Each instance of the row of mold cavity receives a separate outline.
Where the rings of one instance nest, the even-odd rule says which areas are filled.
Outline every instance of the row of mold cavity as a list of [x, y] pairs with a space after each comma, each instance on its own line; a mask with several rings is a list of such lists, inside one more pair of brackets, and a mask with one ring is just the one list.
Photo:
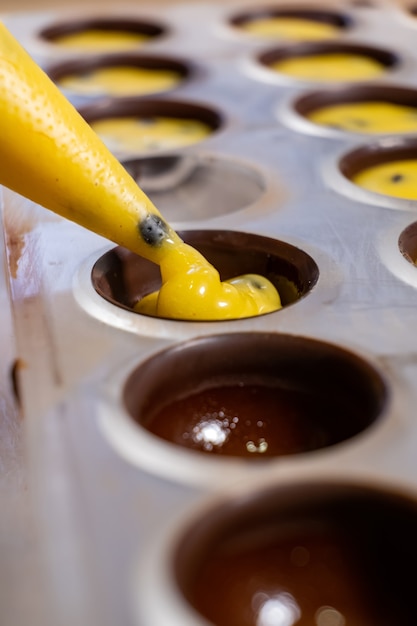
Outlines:
[[[188, 186], [196, 170], [190, 160], [177, 158], [137, 160], [133, 157], [181, 150], [226, 131], [228, 126], [227, 116], [218, 109], [193, 102], [137, 97], [132, 93], [128, 98], [122, 90], [120, 98], [115, 93], [104, 99], [98, 93], [90, 103], [79, 107], [80, 112], [120, 160], [125, 160], [147, 194], [156, 193], [155, 203], [161, 202], [163, 193]], [[354, 84], [304, 93], [278, 109], [278, 121], [291, 127], [309, 133], [339, 138], [353, 133], [363, 136], [413, 134], [417, 127], [417, 90], [396, 85], [366, 83], [352, 78]], [[373, 195], [363, 197], [368, 202], [402, 208], [400, 197], [407, 201], [417, 198], [416, 185], [410, 173], [415, 158], [413, 142], [407, 142], [394, 148], [381, 144], [370, 149], [355, 150], [340, 161], [340, 171], [334, 173], [335, 185], [353, 197], [358, 193], [354, 186], [344, 182], [361, 177], [363, 169], [383, 166], [384, 172], [370, 175]], [[87, 91], [94, 72], [108, 69], [121, 72], [121, 79], [113, 81], [118, 85], [146, 84], [157, 91], [154, 73], [162, 75], [162, 92], [176, 87], [174, 74], [180, 83], [204, 76], [204, 70], [189, 62], [169, 57], [103, 54], [98, 56], [70, 59], [46, 69], [57, 85], [78, 74]], [[402, 57], [388, 50], [344, 42], [322, 41], [301, 43], [262, 52], [257, 55], [257, 71], [249, 72], [253, 78], [269, 80], [281, 72], [270, 69], [280, 62], [317, 55], [331, 60], [335, 54], [339, 65], [340, 57], [352, 55], [368, 59], [380, 66], [381, 71], [391, 71], [404, 65]], [[120, 31], [139, 32], [151, 38], [161, 36], [165, 29], [154, 24], [111, 18], [82, 20], [57, 24], [42, 30], [40, 36], [51, 41], [59, 41], [61, 36], [113, 32], [120, 35]], [[242, 13], [231, 18], [230, 23], [236, 28], [259, 19], [296, 20], [331, 25], [339, 31], [349, 30], [354, 25], [351, 18], [337, 12], [288, 8], [275, 8]], [[231, 207], [222, 205], [224, 214], [235, 211], [252, 202], [263, 187], [255, 175], [251, 175], [248, 191], [243, 193], [243, 198], [231, 199], [233, 194], [225, 192]], [[348, 109], [329, 121], [317, 122], [317, 115], [328, 109], [344, 108]], [[150, 72], [154, 77], [135, 80], [122, 72], [133, 68], [145, 73]], [[188, 206], [182, 215], [175, 214], [172, 219], [181, 221], [194, 218]], [[203, 208], [198, 211], [198, 219], [213, 216]], [[374, 104], [387, 108], [384, 114], [374, 110]], [[241, 181], [245, 176], [244, 172], [240, 177], [235, 168], [234, 175]], [[397, 153], [401, 163], [396, 163]], [[335, 75], [336, 80], [345, 80]], [[400, 170], [405, 167], [406, 175]]]
[[[350, 5], [356, 8], [374, 8], [382, 11], [391, 9], [389, 19], [393, 19], [393, 9], [410, 17], [410, 25], [414, 25], [417, 14], [417, 5], [409, 3], [407, 7], [380, 5], [372, 0], [353, 0], [345, 3], [346, 10], [335, 10], [329, 7], [320, 8], [317, 4], [296, 6], [292, 5], [247, 7], [244, 11], [232, 12], [227, 16], [222, 16], [220, 24], [213, 25], [224, 29], [221, 33], [246, 41], [320, 41], [328, 39], [338, 39], [348, 33], [354, 33], [357, 26], [357, 18], [348, 10]], [[142, 19], [132, 16], [115, 15], [106, 17], [91, 16], [74, 19], [66, 18], [44, 26], [36, 34], [36, 39], [46, 45], [53, 54], [67, 50], [72, 54], [102, 51], [134, 49], [146, 46], [168, 37], [172, 32], [172, 28], [159, 20]]]
[[[152, 537], [150, 551], [141, 550], [134, 572], [132, 604], [136, 623], [163, 626], [257, 626], [288, 625], [343, 626], [353, 620], [371, 626], [392, 626], [393, 621], [412, 626], [415, 616], [409, 563], [417, 557], [413, 532], [417, 519], [417, 497], [402, 487], [343, 474], [343, 468], [351, 464], [358, 444], [366, 456], [391, 441], [400, 414], [399, 391], [376, 361], [335, 344], [306, 337], [273, 332], [250, 331], [208, 335], [177, 342], [140, 360], [118, 368], [103, 384], [98, 409], [101, 432], [118, 455], [133, 466], [163, 479], [210, 490], [223, 489], [196, 511], [185, 511], [179, 523]], [[288, 274], [301, 291], [310, 289], [319, 274], [313, 259], [289, 245], [252, 235], [203, 232], [183, 236], [215, 264], [235, 276], [246, 262], [259, 273]], [[97, 261], [92, 278], [106, 290], [111, 284], [112, 296], [149, 280], [145, 261], [116, 248]], [[289, 302], [295, 293], [289, 288]]]
[[[154, 318], [135, 313], [136, 304], [146, 295], [161, 288], [161, 278], [158, 266], [121, 247], [116, 246], [93, 262], [88, 258], [79, 273], [74, 294], [80, 305], [103, 322], [135, 332], [157, 336], [184, 336], [206, 335], [203, 339], [192, 339], [158, 354], [134, 370], [114, 375], [108, 385], [109, 395], [103, 403], [103, 427], [113, 444], [129, 461], [172, 479], [211, 483], [218, 467], [224, 475], [231, 471], [239, 478], [242, 467], [240, 460], [235, 466], [229, 459], [239, 457], [256, 462], [329, 448], [355, 437], [376, 423], [385, 424], [383, 417], [389, 414], [390, 396], [387, 386], [377, 369], [349, 352], [323, 342], [272, 333], [242, 332], [242, 319], [231, 334], [213, 335], [230, 329], [230, 322], [192, 322]], [[285, 242], [251, 233], [205, 229], [179, 232], [181, 238], [199, 251], [218, 271], [222, 280], [250, 273], [266, 276], [280, 293], [283, 309], [296, 305], [313, 291], [319, 279], [319, 267], [313, 258], [303, 250]], [[414, 271], [415, 267], [410, 261], [417, 256], [417, 223], [406, 227], [396, 242], [398, 257]], [[193, 454], [189, 457], [190, 450], [217, 459], [208, 461], [201, 458], [191, 473]], [[267, 316], [282, 314], [278, 311]]]
[[[107, 379], [99, 407], [100, 425], [107, 440], [121, 457], [139, 468], [164, 479], [211, 489], [231, 485], [195, 512], [186, 511], [179, 524], [153, 538], [151, 552], [140, 555], [132, 587], [135, 616], [138, 624], [208, 626], [330, 625], [343, 626], [354, 618], [369, 626], [391, 626], [394, 618], [408, 626], [413, 624], [412, 586], [407, 565], [416, 557], [413, 536], [417, 511], [416, 496], [401, 488], [337, 475], [334, 468], [343, 466], [343, 457], [361, 441], [369, 444], [386, 441], [397, 414], [395, 391], [376, 363], [339, 346], [310, 338], [276, 333], [238, 332], [201, 337], [175, 344], [134, 365], [129, 364]], [[256, 271], [284, 272], [272, 253], [282, 244], [242, 233], [231, 235], [204, 231], [184, 238], [197, 247], [219, 267], [227, 257], [232, 275], [243, 270], [239, 263], [256, 263]], [[144, 268], [140, 259], [116, 248], [100, 260], [93, 273], [101, 274], [99, 265], [107, 265], [106, 282], [116, 280], [115, 269], [122, 275], [121, 284], [137, 285]], [[283, 243], [279, 263], [287, 262], [292, 280], [304, 279], [306, 289], [317, 279], [317, 268], [311, 258]], [[324, 474], [314, 465], [326, 459], [331, 462]], [[292, 470], [310, 478], [287, 480]]]
[[[127, 462], [164, 479], [216, 490], [221, 484], [222, 492], [193, 512], [186, 511], [178, 524], [153, 537], [151, 550], [141, 552], [134, 570], [132, 604], [137, 624], [204, 626], [258, 626], [287, 625], [343, 626], [353, 620], [371, 626], [392, 626], [393, 622], [411, 626], [415, 617], [409, 564], [417, 557], [413, 532], [417, 519], [417, 496], [398, 486], [347, 476], [334, 468], [343, 466], [343, 454], [365, 442], [386, 441], [396, 415], [394, 392], [377, 364], [337, 345], [304, 337], [275, 333], [241, 332], [206, 336], [172, 345], [135, 365], [127, 365], [107, 380], [99, 408], [101, 430], [110, 444]], [[229, 262], [253, 261], [249, 243], [255, 241], [239, 232], [242, 247], [237, 259], [232, 246]], [[299, 264], [311, 278], [316, 270], [312, 260], [297, 251]], [[313, 464], [327, 458], [331, 464], [322, 472]], [[123, 276], [136, 283], [135, 272], [126, 267]], [[194, 244], [210, 235], [205, 231], [190, 241]], [[273, 268], [275, 260], [264, 248], [265, 256]], [[110, 280], [116, 278], [108, 266]], [[117, 261], [126, 261], [122, 252]], [[218, 256], [225, 254], [225, 243]]]
[[[277, 121], [297, 131], [337, 139], [361, 136], [367, 143], [342, 155], [335, 168], [336, 186], [350, 195], [361, 194], [356, 188], [373, 191], [374, 195], [365, 198], [369, 203], [402, 209], [401, 199], [408, 201], [417, 199], [417, 182], [413, 173], [416, 156], [417, 106], [417, 90], [396, 86], [368, 85], [304, 93], [291, 100], [283, 100], [277, 107]], [[227, 135], [228, 125], [226, 117], [221, 111], [205, 105], [176, 100], [124, 99], [103, 101], [80, 108], [80, 113], [102, 138], [112, 152], [122, 161], [145, 191], [172, 189], [179, 185], [184, 185], [193, 173], [192, 158], [174, 158], [173, 152], [186, 150], [190, 146], [209, 141], [210, 137], [217, 134], [223, 141]], [[326, 110], [342, 111], [336, 114], [341, 122], [337, 125], [332, 122], [321, 125], [314, 123], [309, 117]], [[386, 117], [381, 119], [381, 112], [377, 107], [381, 107]], [[165, 153], [168, 157], [152, 158]], [[384, 121], [389, 129], [384, 131]]]
[[[332, 83], [337, 82], [372, 80], [386, 76], [393, 77], [400, 77], [408, 73], [410, 60], [405, 61], [399, 53], [380, 47], [350, 42], [317, 42], [296, 44], [265, 50], [246, 59], [246, 69], [253, 77], [273, 84], [296, 85], [308, 82]], [[88, 57], [67, 59], [46, 68], [51, 78], [71, 95], [90, 97], [105, 95], [116, 97], [143, 95], [170, 91], [202, 77], [202, 68], [195, 62], [173, 57], [158, 55], [145, 55], [137, 53], [107, 53]]]
[[[135, 177], [144, 190], [164, 213], [166, 197], [174, 198], [176, 192], [181, 193], [181, 204], [185, 210], [166, 216], [178, 221], [216, 217], [211, 212], [212, 203], [193, 212], [196, 194], [192, 192], [196, 178], [203, 191], [214, 192], [218, 175], [215, 161], [196, 164], [196, 157], [182, 158], [173, 156], [171, 152], [209, 141], [211, 137], [227, 133], [228, 120], [224, 112], [214, 107], [187, 101], [133, 97], [101, 99], [78, 108], [81, 114]], [[357, 84], [305, 92], [284, 100], [277, 106], [277, 121], [298, 131], [336, 139], [356, 135], [366, 138], [384, 135], [414, 135], [417, 127], [417, 91], [411, 88], [386, 84]], [[415, 140], [390, 140], [355, 150], [343, 156], [331, 177], [338, 191], [344, 190], [349, 196], [362, 197], [366, 202], [396, 208], [410, 208], [408, 201], [417, 198], [417, 186], [411, 171], [416, 157]], [[244, 168], [239, 169], [226, 162], [221, 163], [232, 176], [226, 178], [233, 182], [233, 189], [243, 189], [237, 198], [231, 188], [225, 190], [225, 196], [215, 203], [224, 214], [236, 211], [252, 203], [265, 187], [258, 175]], [[364, 193], [354, 180], [373, 167], [384, 169], [369, 176], [372, 194]], [[338, 124], [333, 120], [317, 124], [314, 118], [322, 112], [340, 110]], [[172, 156], [163, 158], [142, 158], [167, 152]], [[210, 189], [204, 188], [208, 177]], [[200, 199], [210, 195], [200, 194]], [[376, 110], [375, 105], [384, 111]]]
[[315, 478], [254, 485], [244, 490], [238, 487], [198, 510], [178, 528], [164, 535], [154, 546], [145, 562], [141, 553], [141, 564], [135, 572], [133, 601], [138, 624], [204, 626], [344, 626], [352, 623], [370, 626], [413, 626], [415, 619], [413, 596], [413, 576], [409, 574], [417, 555], [414, 533], [417, 520], [417, 503], [415, 493], [393, 486], [320, 476]]
[[[413, 582], [408, 569], [417, 557], [414, 531], [417, 520], [416, 495], [404, 488], [363, 476], [359, 481], [343, 471], [343, 450], [368, 431], [368, 439], [392, 419], [391, 391], [378, 368], [358, 355], [328, 343], [292, 335], [249, 332], [197, 338], [166, 348], [111, 380], [100, 406], [101, 425], [108, 441], [129, 462], [163, 478], [221, 490], [193, 512], [185, 511], [179, 522], [153, 538], [149, 552], [142, 551], [135, 573], [133, 601], [138, 624], [206, 626], [338, 625], [357, 623], [373, 626], [412, 625], [414, 619]], [[314, 467], [314, 458], [334, 455], [328, 469]]]
[[[132, 172], [139, 173], [138, 182], [149, 195], [155, 190], [161, 192], [186, 184], [194, 169], [186, 159], [144, 159], [140, 157], [180, 150], [205, 142], [216, 136], [224, 137], [228, 127], [227, 115], [216, 107], [188, 101], [132, 97], [99, 98], [78, 108], [81, 114], [119, 159], [127, 162]], [[358, 82], [351, 85], [305, 92], [290, 100], [279, 94], [276, 121], [301, 132], [326, 137], [341, 138], [356, 135], [366, 138], [387, 135], [403, 136], [415, 134], [417, 129], [417, 93], [415, 89], [399, 85]], [[415, 157], [414, 141], [396, 141], [394, 146], [391, 141], [353, 151], [340, 160], [340, 171], [335, 173], [336, 186], [347, 191], [348, 195], [361, 197], [362, 192], [355, 190], [355, 185], [345, 185], [343, 179], [355, 182], [360, 180], [359, 186], [377, 193], [373, 196], [364, 195], [365, 201], [395, 208], [402, 208], [400, 199], [407, 201], [417, 199], [417, 186], [412, 173]], [[165, 63], [165, 71], [178, 71], [185, 78], [191, 67], [172, 59], [143, 58], [129, 59], [134, 64], [138, 62], [151, 71]], [[52, 78], [59, 82], [60, 72], [72, 72], [79, 61], [68, 61], [49, 72]], [[261, 186], [255, 183], [249, 193], [249, 204]], [[232, 202], [232, 208], [224, 207], [224, 214], [240, 209], [239, 202]], [[187, 209], [186, 215], [172, 218], [182, 220], [192, 217]], [[113, 58], [107, 62], [114, 68], [120, 61]], [[91, 68], [88, 61], [83, 61], [87, 74]]]
[[[385, 78], [409, 80], [413, 70], [413, 57], [405, 58], [404, 53], [383, 47], [350, 41], [338, 41], [299, 42], [266, 49], [242, 57], [241, 64], [247, 74], [260, 81], [283, 86], [298, 86], [307, 83], [322, 83], [352, 82]], [[107, 52], [79, 56], [73, 54], [61, 61], [47, 64], [46, 70], [50, 77], [72, 98], [96, 99], [101, 96], [116, 97], [131, 97], [165, 93], [204, 79], [204, 69], [198, 62], [163, 54], [143, 54], [137, 51], [129, 52]]]
[[[66, 19], [44, 27], [36, 35], [36, 40], [48, 44], [46, 57], [53, 58], [61, 51], [65, 60], [61, 63], [55, 63], [46, 69], [53, 79], [74, 95], [96, 97], [100, 95], [121, 96], [144, 95], [171, 90], [198, 76], [200, 68], [191, 62], [166, 56], [143, 55], [139, 52], [168, 34], [169, 29], [162, 24], [124, 17], [111, 16], [102, 18], [92, 17], [75, 20]], [[343, 39], [345, 33], [354, 31], [355, 19], [347, 14], [326, 9], [291, 7], [253, 9], [231, 16], [228, 21], [229, 30], [253, 37], [252, 28], [255, 24], [261, 27], [254, 34], [264, 34], [263, 40], [281, 41], [280, 46], [261, 50], [250, 57], [249, 69], [260, 78], [272, 82], [315, 81], [319, 75], [321, 81], [350, 81], [370, 79], [408, 69], [406, 61], [399, 52]], [[417, 14], [417, 9], [410, 8], [410, 15]], [[281, 23], [284, 31], [278, 31]], [[114, 75], [119, 71], [119, 79]]]
[[[102, 98], [78, 107], [80, 113], [119, 159], [144, 155], [159, 154], [206, 143], [215, 138], [222, 141], [231, 126], [229, 115], [216, 106], [179, 99], [130, 97], [126, 98]], [[302, 133], [337, 139], [359, 136], [364, 139], [393, 135], [404, 136], [417, 134], [417, 89], [395, 85], [365, 84], [302, 92], [295, 97], [281, 92], [277, 93], [275, 120], [269, 110], [265, 110], [265, 119], [272, 126], [278, 123]], [[250, 126], [242, 120], [242, 130], [250, 130]], [[236, 111], [236, 119], [240, 114]]]

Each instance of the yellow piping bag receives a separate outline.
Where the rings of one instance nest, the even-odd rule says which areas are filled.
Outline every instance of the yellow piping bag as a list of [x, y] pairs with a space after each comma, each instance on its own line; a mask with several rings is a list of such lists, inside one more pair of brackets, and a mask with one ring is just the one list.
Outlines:
[[183, 242], [132, 178], [67, 99], [6, 28], [0, 24], [0, 183], [40, 205], [105, 237], [158, 264], [162, 274], [162, 287], [153, 300], [152, 314], [179, 319], [226, 319], [252, 316], [275, 310], [281, 306], [277, 291], [265, 277], [239, 277], [231, 281], [221, 282], [217, 270], [209, 264], [199, 252]]

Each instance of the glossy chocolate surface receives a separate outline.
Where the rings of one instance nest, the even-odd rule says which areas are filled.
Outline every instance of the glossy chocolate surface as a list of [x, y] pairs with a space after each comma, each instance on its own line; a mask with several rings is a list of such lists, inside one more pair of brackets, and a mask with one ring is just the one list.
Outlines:
[[178, 585], [188, 602], [215, 626], [266, 626], [282, 624], [289, 626], [394, 626], [413, 626], [415, 622], [414, 578], [411, 573], [417, 558], [415, 531], [417, 520], [417, 502], [396, 495], [353, 485], [317, 483], [273, 488], [217, 507], [186, 529], [175, 551], [173, 562]]

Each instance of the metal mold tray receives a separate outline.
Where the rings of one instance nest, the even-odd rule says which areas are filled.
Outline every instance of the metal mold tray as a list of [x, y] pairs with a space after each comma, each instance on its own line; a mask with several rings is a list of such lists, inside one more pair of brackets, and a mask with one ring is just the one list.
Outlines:
[[[399, 240], [405, 229], [415, 222], [415, 202], [382, 208], [369, 196], [357, 198], [340, 193], [335, 183], [338, 157], [368, 141], [353, 135], [322, 136], [289, 127], [277, 114], [281, 104], [301, 95], [312, 85], [266, 83], [245, 72], [245, 64], [266, 45], [221, 30], [238, 5], [195, 5], [123, 7], [122, 12], [168, 24], [170, 34], [152, 44], [152, 54], [177, 55], [203, 66], [203, 74], [175, 92], [175, 97], [214, 107], [225, 115], [226, 127], [208, 142], [166, 155], [209, 165], [211, 186], [221, 177], [223, 161], [238, 169], [247, 166], [257, 182], [256, 191], [230, 209], [182, 214], [173, 224], [183, 230], [203, 229], [236, 231], [258, 234], [286, 242], [306, 252], [318, 266], [319, 278], [311, 292], [294, 304], [268, 316], [231, 322], [191, 323], [149, 319], [105, 302], [92, 288], [90, 276], [94, 264], [109, 247], [108, 242], [3, 189], [3, 226], [5, 234], [8, 287], [1, 288], [6, 300], [10, 300], [14, 324], [7, 365], [18, 355], [20, 396], [24, 425], [29, 501], [25, 501], [32, 523], [24, 538], [28, 547], [25, 557], [18, 555], [19, 593], [11, 593], [6, 603], [15, 607], [11, 624], [105, 626], [159, 626], [136, 608], [139, 587], [150, 591], [145, 566], [149, 546], [163, 547], [171, 527], [188, 519], [188, 510], [207, 501], [208, 488], [148, 473], [123, 459], [104, 437], [100, 425], [100, 409], [111, 386], [123, 383], [123, 377], [149, 357], [180, 342], [222, 333], [249, 332], [285, 333], [329, 343], [359, 356], [378, 372], [390, 393], [383, 419], [342, 447], [264, 467], [235, 472], [231, 483], [220, 479], [210, 487], [211, 497], [226, 497], [235, 487], [246, 493], [265, 482], [279, 484], [309, 476], [309, 480], [331, 474], [342, 481], [359, 480], [417, 492], [416, 467], [417, 335], [413, 332], [417, 305], [416, 270], [400, 251]], [[339, 3], [342, 10], [352, 16], [353, 25], [343, 36], [343, 40], [394, 49], [408, 59], [400, 74], [388, 78], [389, 83], [416, 85], [417, 63], [412, 44], [416, 28], [397, 6], [373, 2], [370, 6]], [[5, 22], [40, 63], [46, 66], [56, 53], [37, 39], [39, 29], [67, 14], [52, 12], [3, 16]], [[200, 624], [197, 618], [188, 615], [187, 626]], [[21, 575], [25, 563], [34, 576]], [[185, 185], [184, 194], [196, 193]], [[184, 620], [170, 625], [185, 626]]]

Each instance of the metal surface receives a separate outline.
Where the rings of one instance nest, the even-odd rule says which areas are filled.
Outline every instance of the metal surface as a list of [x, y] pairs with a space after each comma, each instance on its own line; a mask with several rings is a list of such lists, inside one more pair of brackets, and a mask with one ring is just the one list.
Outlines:
[[[109, 246], [108, 242], [3, 189], [3, 221], [6, 243], [8, 288], [4, 277], [1, 287], [2, 309], [7, 319], [8, 289], [14, 322], [2, 326], [6, 357], [4, 378], [16, 354], [20, 360], [20, 383], [30, 501], [16, 505], [17, 528], [24, 517], [19, 509], [28, 505], [30, 524], [21, 531], [29, 549], [17, 549], [11, 574], [19, 581], [19, 611], [15, 584], [7, 600], [14, 612], [3, 624], [39, 623], [46, 625], [157, 626], [135, 611], [132, 588], [147, 574], [140, 566], [150, 544], [156, 544], [177, 516], [207, 498], [207, 487], [162, 478], [127, 463], [102, 432], [100, 407], [121, 376], [149, 356], [169, 345], [197, 336], [238, 331], [270, 331], [301, 335], [326, 341], [359, 354], [381, 373], [391, 393], [383, 419], [366, 432], [334, 449], [272, 463], [260, 473], [247, 466], [241, 475], [235, 470], [229, 480], [285, 480], [293, 476], [335, 474], [355, 477], [368, 476], [412, 489], [417, 488], [415, 405], [417, 401], [417, 336], [414, 330], [417, 307], [416, 270], [401, 256], [397, 241], [403, 229], [417, 219], [416, 202], [385, 208], [372, 193], [356, 197], [336, 183], [338, 156], [368, 140], [364, 137], [305, 133], [286, 121], [288, 102], [313, 86], [267, 78], [254, 67], [253, 56], [266, 45], [228, 32], [223, 23], [240, 5], [187, 5], [167, 7], [160, 16], [157, 6], [135, 5], [119, 10], [134, 15], [160, 17], [171, 26], [171, 35], [152, 45], [152, 52], [190, 58], [202, 68], [202, 75], [175, 91], [175, 97], [217, 107], [225, 116], [225, 126], [205, 142], [183, 151], [204, 164], [201, 181], [204, 197], [193, 216], [190, 207], [199, 193], [180, 181], [175, 198], [187, 206], [183, 219], [177, 212], [173, 226], [183, 229], [204, 228], [252, 232], [289, 242], [308, 253], [319, 265], [320, 277], [312, 292], [296, 304], [265, 317], [233, 322], [204, 323], [170, 322], [139, 316], [104, 301], [91, 287], [90, 268]], [[339, 4], [357, 23], [342, 39], [389, 48], [404, 57], [404, 65], [383, 78], [389, 83], [416, 85], [417, 59], [414, 47], [417, 23], [391, 4], [372, 2], [371, 7]], [[35, 38], [38, 29], [69, 14], [52, 12], [3, 16], [5, 23], [43, 66], [57, 59], [55, 52]], [[247, 200], [239, 185], [237, 203], [228, 186], [222, 196], [222, 160], [236, 173], [251, 171]], [[2, 443], [7, 466], [12, 476], [21, 475], [20, 462], [13, 458], [20, 445], [6, 443], [21, 427], [13, 409], [6, 408], [5, 419], [12, 415], [12, 426]], [[210, 492], [227, 488], [227, 475], [214, 472]], [[24, 491], [18, 477], [15, 485], [4, 485], [9, 498]], [[213, 193], [216, 203], [213, 216], [206, 198]], [[16, 529], [6, 521], [2, 540]]]

